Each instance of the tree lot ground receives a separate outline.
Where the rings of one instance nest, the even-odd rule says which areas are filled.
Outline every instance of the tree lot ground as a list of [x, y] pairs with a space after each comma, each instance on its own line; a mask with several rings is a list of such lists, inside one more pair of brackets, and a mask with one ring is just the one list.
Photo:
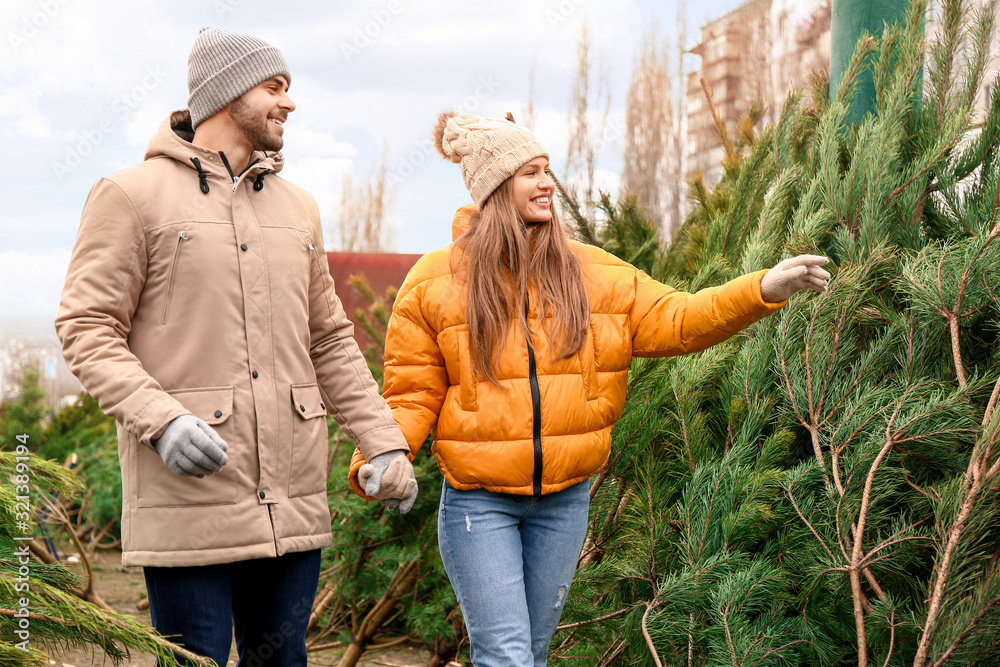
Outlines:
[[[149, 610], [137, 610], [137, 604], [146, 597], [146, 589], [141, 567], [125, 568], [121, 567], [121, 552], [116, 549], [98, 549], [90, 559], [94, 580], [94, 589], [115, 611], [133, 616], [150, 624]], [[359, 667], [422, 667], [427, 664], [431, 653], [419, 644], [409, 643], [381, 650], [367, 651], [358, 663]], [[112, 661], [101, 654], [96, 655], [87, 649], [72, 648], [67, 650], [53, 651], [50, 663], [53, 667], [112, 667]], [[336, 666], [343, 649], [331, 649], [309, 654], [309, 665], [319, 667]], [[155, 667], [155, 659], [144, 655], [135, 655], [121, 667]], [[235, 642], [230, 653], [229, 666], [235, 666], [237, 656]], [[65, 560], [73, 553], [64, 546], [59, 546], [59, 554]], [[83, 569], [80, 563], [67, 565], [73, 572], [82, 575]]]

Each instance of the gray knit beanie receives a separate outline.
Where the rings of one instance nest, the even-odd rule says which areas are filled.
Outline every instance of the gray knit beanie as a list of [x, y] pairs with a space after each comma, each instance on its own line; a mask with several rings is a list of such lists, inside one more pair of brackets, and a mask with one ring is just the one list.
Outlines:
[[287, 64], [278, 49], [259, 39], [250, 35], [213, 28], [202, 27], [188, 57], [188, 79], [189, 99], [188, 104], [193, 128], [258, 84], [280, 74], [291, 82], [291, 78]]

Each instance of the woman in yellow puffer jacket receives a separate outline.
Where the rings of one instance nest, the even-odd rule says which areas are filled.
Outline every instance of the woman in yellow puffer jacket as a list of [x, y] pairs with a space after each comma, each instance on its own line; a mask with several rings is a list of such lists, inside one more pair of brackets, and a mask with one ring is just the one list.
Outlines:
[[[607, 463], [613, 427], [624, 406], [629, 365], [632, 356], [668, 356], [700, 351], [723, 340], [784, 305], [786, 298], [801, 289], [825, 290], [828, 278], [823, 257], [801, 256], [695, 294], [679, 292], [602, 250], [571, 241], [553, 207], [554, 183], [548, 174], [548, 155], [531, 132], [511, 121], [442, 113], [433, 131], [434, 144], [444, 158], [458, 163], [475, 203], [458, 210], [453, 225], [454, 244], [420, 258], [399, 290], [386, 336], [384, 396], [415, 455], [433, 428], [433, 452], [444, 478], [437, 533], [443, 562], [458, 599], [469, 634], [472, 660], [476, 666], [544, 665], [587, 529], [589, 478]], [[393, 462], [367, 462], [355, 451], [349, 481], [357, 494], [395, 506], [414, 487], [410, 465], [396, 452], [382, 455]], [[404, 493], [392, 485], [400, 480], [407, 482]]]

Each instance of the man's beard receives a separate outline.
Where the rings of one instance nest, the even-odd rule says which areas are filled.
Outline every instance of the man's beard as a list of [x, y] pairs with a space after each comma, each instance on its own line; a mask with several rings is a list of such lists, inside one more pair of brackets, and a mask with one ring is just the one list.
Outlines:
[[283, 145], [283, 137], [271, 135], [268, 131], [266, 118], [262, 124], [255, 111], [239, 97], [232, 104], [229, 111], [229, 115], [243, 133], [254, 150], [269, 151], [280, 151]]

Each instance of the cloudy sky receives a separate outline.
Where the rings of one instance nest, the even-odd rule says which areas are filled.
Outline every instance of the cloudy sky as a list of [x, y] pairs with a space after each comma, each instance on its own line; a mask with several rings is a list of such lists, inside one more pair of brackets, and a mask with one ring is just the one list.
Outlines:
[[[146, 144], [169, 112], [186, 106], [186, 58], [201, 25], [252, 33], [279, 47], [293, 76], [290, 94], [298, 107], [285, 126], [285, 177], [309, 190], [318, 200], [326, 225], [332, 226], [345, 172], [363, 180], [385, 144], [396, 197], [391, 211], [397, 252], [423, 253], [449, 243], [452, 211], [469, 200], [457, 167], [438, 158], [426, 140], [437, 113], [449, 108], [501, 118], [507, 110], [521, 116], [529, 98], [529, 74], [534, 66], [535, 132], [550, 151], [556, 172], [565, 167], [566, 121], [575, 67], [575, 47], [584, 23], [590, 27], [595, 58], [609, 69], [611, 89], [611, 122], [599, 164], [606, 183], [613, 186], [622, 165], [620, 130], [633, 55], [651, 24], [659, 24], [661, 34], [675, 40], [676, 0], [508, 0], [500, 3], [453, 0], [355, 0], [350, 2], [226, 0], [5, 0], [0, 25], [0, 104], [9, 114], [2, 133], [8, 162], [2, 180], [3, 212], [0, 216], [0, 333], [49, 333], [86, 194], [98, 178], [141, 161]], [[695, 43], [699, 26], [739, 5], [740, 0], [701, 0], [687, 3], [688, 45]]]

